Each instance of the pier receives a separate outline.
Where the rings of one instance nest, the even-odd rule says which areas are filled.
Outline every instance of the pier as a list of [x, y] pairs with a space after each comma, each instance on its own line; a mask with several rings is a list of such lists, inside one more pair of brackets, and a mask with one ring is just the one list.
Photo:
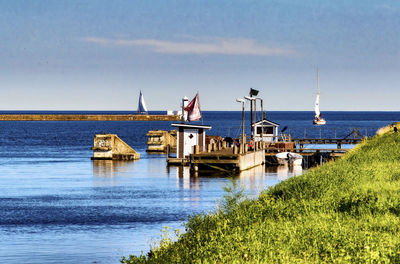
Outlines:
[[147, 145], [148, 147], [146, 151], [148, 152], [163, 153], [168, 153], [171, 151], [176, 151], [177, 143], [177, 131], [173, 130], [169, 132], [164, 130], [151, 130], [146, 134], [148, 138]]
[[179, 115], [148, 115], [144, 114], [142, 115], [130, 115], [106, 114], [108, 115], [100, 114], [0, 114], [0, 121], [176, 121], [180, 120], [181, 116]]
[[199, 146], [194, 146], [194, 153], [189, 156], [189, 163], [192, 171], [199, 174], [211, 171], [220, 171], [230, 173], [236, 173], [253, 168], [260, 165], [264, 164], [265, 160], [265, 155], [264, 150], [261, 145], [257, 143], [255, 148], [250, 150], [247, 144], [240, 144], [240, 146], [228, 147], [223, 142], [216, 144], [209, 144], [204, 152], [199, 152]]

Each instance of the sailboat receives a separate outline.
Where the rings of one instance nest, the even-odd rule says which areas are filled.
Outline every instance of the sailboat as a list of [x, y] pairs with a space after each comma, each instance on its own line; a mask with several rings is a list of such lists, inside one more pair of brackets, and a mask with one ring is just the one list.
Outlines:
[[140, 90], [139, 101], [138, 106], [137, 113], [146, 113], [148, 112], [147, 107], [142, 93]]
[[319, 82], [319, 71], [317, 68], [317, 94], [314, 108], [315, 112], [315, 116], [313, 122], [313, 124], [320, 125], [325, 125], [326, 123], [326, 121], [322, 116], [320, 112], [320, 99]]

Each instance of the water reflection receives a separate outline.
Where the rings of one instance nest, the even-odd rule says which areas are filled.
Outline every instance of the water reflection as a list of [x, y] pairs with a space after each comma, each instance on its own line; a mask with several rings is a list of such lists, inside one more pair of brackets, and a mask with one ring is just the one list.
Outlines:
[[268, 167], [266, 169], [266, 176], [273, 177], [277, 177], [278, 182], [279, 181], [283, 181], [289, 178], [294, 176], [298, 176], [302, 174], [303, 170], [302, 166], [298, 165], [294, 166], [288, 166], [287, 164], [285, 165], [274, 166]]
[[239, 180], [241, 185], [244, 185], [248, 187], [248, 189], [249, 189], [258, 193], [260, 190], [264, 189], [264, 181], [265, 167], [263, 164], [262, 166], [258, 166], [241, 172], [239, 176]]
[[[300, 176], [303, 172], [303, 168], [300, 166], [295, 166], [282, 165], [278, 166], [259, 166], [242, 172], [234, 177], [243, 186], [252, 193], [259, 193], [267, 187], [272, 186], [279, 182], [294, 176]], [[179, 166], [177, 167], [168, 168], [168, 171], [175, 169], [176, 177], [176, 187], [180, 189], [193, 190], [200, 190], [201, 186], [201, 183], [207, 180], [219, 178], [223, 180], [233, 175], [229, 175], [221, 174], [221, 172], [217, 171], [213, 174], [195, 176], [190, 170], [189, 166]]]
[[130, 161], [126, 161], [104, 160], [93, 160], [93, 175], [94, 177], [105, 178], [112, 178], [118, 175], [118, 174], [127, 172], [131, 170], [134, 163], [134, 162]]
[[197, 176], [191, 176], [190, 172], [190, 168], [187, 166], [180, 166], [176, 168], [177, 187], [181, 189], [190, 189], [199, 190], [200, 188], [200, 178]]

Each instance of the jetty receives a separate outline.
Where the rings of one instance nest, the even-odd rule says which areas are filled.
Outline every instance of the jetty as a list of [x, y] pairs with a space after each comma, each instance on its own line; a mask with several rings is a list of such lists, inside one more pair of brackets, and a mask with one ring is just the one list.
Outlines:
[[137, 114], [129, 114], [123, 115], [115, 114], [0, 114], [0, 121], [177, 121], [181, 119], [181, 115], [159, 115]]
[[94, 146], [92, 147], [93, 155], [92, 160], [136, 160], [140, 159], [140, 154], [138, 153], [131, 147], [121, 139], [115, 134], [96, 134], [94, 137]]
[[149, 152], [169, 153], [171, 151], [176, 151], [177, 143], [177, 131], [175, 130], [171, 130], [170, 132], [163, 130], [151, 130], [146, 134], [148, 138], [148, 139], [147, 143], [148, 147], [146, 151]]

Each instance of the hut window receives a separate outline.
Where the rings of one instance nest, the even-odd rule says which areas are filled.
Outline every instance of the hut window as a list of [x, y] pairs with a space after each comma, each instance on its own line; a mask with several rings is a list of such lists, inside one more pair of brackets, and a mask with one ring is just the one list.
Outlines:
[[[264, 127], [263, 135], [264, 134], [273, 134], [273, 127]], [[257, 127], [257, 132], [255, 132], [259, 135], [261, 135], [262, 129], [262, 127]]]

